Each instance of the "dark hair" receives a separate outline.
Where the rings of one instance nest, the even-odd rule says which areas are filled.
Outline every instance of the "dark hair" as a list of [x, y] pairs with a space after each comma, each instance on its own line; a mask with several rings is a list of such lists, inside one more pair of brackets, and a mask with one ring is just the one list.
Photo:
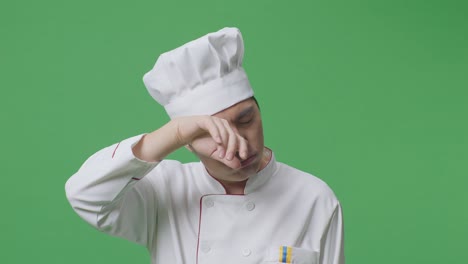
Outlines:
[[260, 107], [258, 102], [256, 98], [254, 97], [256, 96], [252, 96], [252, 98], [255, 102], [260, 112]]

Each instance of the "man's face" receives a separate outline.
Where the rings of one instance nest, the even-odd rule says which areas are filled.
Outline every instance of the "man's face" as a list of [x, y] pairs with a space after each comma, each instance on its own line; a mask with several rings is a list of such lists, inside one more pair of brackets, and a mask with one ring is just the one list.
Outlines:
[[[210, 157], [197, 155], [205, 166], [208, 172], [214, 177], [221, 181], [228, 182], [238, 182], [247, 180], [249, 176], [253, 175], [261, 168], [263, 159], [264, 141], [262, 122], [260, 112], [258, 106], [252, 98], [249, 98], [213, 115], [213, 116], [227, 120], [233, 129], [241, 136], [246, 139], [248, 151], [246, 160], [241, 160], [238, 153], [234, 158], [242, 161], [242, 166], [237, 169], [230, 168], [221, 162]], [[194, 146], [193, 150], [197, 154], [197, 149]]]

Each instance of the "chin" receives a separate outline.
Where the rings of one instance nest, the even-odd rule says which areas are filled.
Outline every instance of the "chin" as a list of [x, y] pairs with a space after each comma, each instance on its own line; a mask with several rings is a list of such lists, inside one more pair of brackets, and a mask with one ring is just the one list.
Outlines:
[[259, 166], [260, 165], [255, 163], [248, 166], [239, 168], [240, 169], [235, 170], [235, 172], [228, 177], [232, 179], [232, 181], [242, 181], [246, 180], [251, 176], [256, 174]]

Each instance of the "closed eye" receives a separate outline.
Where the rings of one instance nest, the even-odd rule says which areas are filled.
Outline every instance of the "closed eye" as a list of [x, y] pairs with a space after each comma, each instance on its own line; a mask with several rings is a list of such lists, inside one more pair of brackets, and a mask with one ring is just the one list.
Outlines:
[[251, 106], [242, 111], [237, 117], [237, 119], [236, 123], [240, 124], [241, 125], [246, 125], [250, 123], [251, 123], [255, 116], [254, 115], [254, 108], [255, 107]]
[[238, 121], [238, 125], [239, 124], [243, 125], [251, 123], [253, 120], [253, 118], [251, 118], [247, 120], [242, 120]]

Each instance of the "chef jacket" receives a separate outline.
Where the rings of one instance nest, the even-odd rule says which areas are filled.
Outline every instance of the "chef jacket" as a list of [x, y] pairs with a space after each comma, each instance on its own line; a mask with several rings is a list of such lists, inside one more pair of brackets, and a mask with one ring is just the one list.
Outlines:
[[267, 166], [248, 179], [243, 195], [228, 195], [222, 184], [210, 175], [201, 162], [183, 164], [173, 160], [165, 160], [158, 162], [146, 162], [134, 156], [132, 148], [144, 134], [139, 134], [100, 150], [87, 159], [79, 169], [67, 182], [65, 187], [67, 198], [78, 215], [100, 231], [132, 241], [146, 247], [151, 255], [151, 264], [169, 263], [182, 264], [259, 264], [291, 263], [302, 264], [344, 264], [342, 209], [332, 190], [319, 178], [276, 161], [273, 153]]

